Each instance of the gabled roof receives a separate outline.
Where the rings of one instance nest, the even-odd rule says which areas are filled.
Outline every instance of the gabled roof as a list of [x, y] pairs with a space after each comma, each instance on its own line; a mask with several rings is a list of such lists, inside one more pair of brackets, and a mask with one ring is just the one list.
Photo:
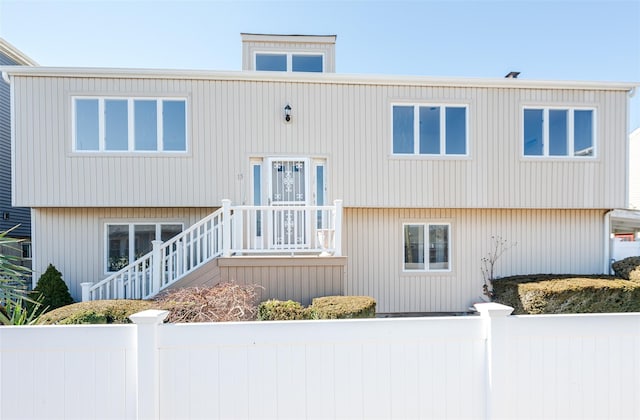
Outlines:
[[0, 38], [0, 53], [5, 55], [14, 61], [19, 65], [32, 66], [38, 66], [38, 63], [33, 60], [2, 38]]

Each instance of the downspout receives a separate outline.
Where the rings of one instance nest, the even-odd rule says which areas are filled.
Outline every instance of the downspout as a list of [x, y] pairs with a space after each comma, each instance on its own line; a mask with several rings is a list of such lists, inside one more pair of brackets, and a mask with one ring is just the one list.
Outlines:
[[2, 77], [3, 81], [4, 81], [8, 84], [12, 83], [10, 81], [10, 79], [8, 73], [5, 71], [2, 72]]
[[610, 274], [611, 270], [611, 219], [610, 215], [614, 210], [610, 210], [605, 213], [604, 218], [604, 257], [603, 274]]

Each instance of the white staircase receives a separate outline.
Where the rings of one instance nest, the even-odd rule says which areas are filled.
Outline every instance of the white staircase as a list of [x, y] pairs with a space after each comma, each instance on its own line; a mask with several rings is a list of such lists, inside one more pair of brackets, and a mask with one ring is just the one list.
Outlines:
[[222, 200], [222, 207], [166, 242], [152, 241], [153, 250], [112, 275], [97, 283], [82, 283], [82, 300], [125, 299], [149, 299], [217, 257], [224, 256], [271, 253], [291, 256], [302, 253], [341, 256], [342, 200], [336, 200], [333, 206], [232, 206], [230, 200]]

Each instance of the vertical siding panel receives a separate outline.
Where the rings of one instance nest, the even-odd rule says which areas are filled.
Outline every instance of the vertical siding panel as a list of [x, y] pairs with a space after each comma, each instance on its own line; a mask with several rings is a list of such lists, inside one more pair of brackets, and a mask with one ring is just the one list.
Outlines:
[[50, 263], [56, 266], [67, 283], [74, 299], [79, 300], [81, 294], [80, 283], [85, 281], [96, 282], [104, 278], [105, 232], [105, 222], [130, 221], [145, 219], [156, 222], [169, 221], [182, 221], [185, 228], [213, 211], [209, 208], [179, 209], [93, 208], [53, 208], [49, 209], [33, 209], [33, 219], [37, 226], [37, 235], [33, 243], [35, 282]]
[[[625, 206], [624, 158], [626, 151], [626, 93], [622, 91], [592, 91], [540, 89], [473, 88], [331, 84], [323, 83], [145, 79], [15, 76], [18, 141], [16, 155], [19, 204], [31, 206], [159, 206], [210, 205], [227, 196], [238, 202], [247, 191], [248, 183], [240, 183], [238, 178], [247, 168], [246, 158], [251, 154], [326, 155], [336, 179], [331, 182], [331, 193], [344, 199], [347, 206], [376, 207], [398, 207], [410, 205], [418, 207], [555, 208], [612, 208]], [[67, 155], [71, 144], [71, 95], [84, 92], [99, 96], [119, 92], [150, 95], [186, 95], [189, 99], [189, 154], [185, 157], [140, 156], [136, 157]], [[418, 101], [457, 101], [469, 103], [470, 159], [388, 159], [391, 137], [390, 101], [407, 99]], [[597, 106], [597, 158], [592, 162], [558, 161], [522, 159], [522, 104]], [[290, 100], [294, 106], [294, 120], [290, 125], [282, 122], [282, 106]], [[125, 185], [129, 188], [110, 188], [107, 184]], [[573, 179], [572, 183], [556, 182], [563, 178]]]
[[[480, 262], [492, 246], [491, 235], [499, 236], [510, 243], [517, 243], [502, 256], [496, 266], [499, 276], [520, 274], [559, 273], [590, 274], [600, 272], [603, 255], [601, 236], [602, 211], [596, 210], [526, 210], [406, 209], [347, 209], [345, 220], [349, 230], [345, 253], [348, 257], [345, 291], [349, 294], [373, 296], [378, 302], [378, 312], [411, 311], [464, 311], [482, 294], [482, 277], [480, 271]], [[452, 232], [452, 273], [414, 274], [402, 273], [402, 220], [450, 221]], [[575, 238], [574, 247], [566, 248], [566, 237]]]

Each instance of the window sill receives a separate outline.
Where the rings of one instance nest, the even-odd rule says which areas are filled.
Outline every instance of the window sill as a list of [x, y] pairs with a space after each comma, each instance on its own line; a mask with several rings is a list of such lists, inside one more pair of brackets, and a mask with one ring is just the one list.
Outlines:
[[191, 152], [184, 151], [184, 152], [177, 151], [165, 152], [141, 151], [124, 151], [120, 152], [112, 151], [85, 151], [87, 152], [79, 151], [67, 152], [68, 157], [78, 158], [86, 157], [97, 158], [104, 157], [113, 158], [111, 157], [128, 158], [138, 158], [142, 157], [149, 158], [149, 157], [154, 158], [180, 157], [184, 158], [192, 156]]
[[454, 270], [434, 270], [430, 271], [412, 270], [402, 270], [400, 273], [400, 277], [454, 277], [455, 275]]
[[390, 160], [446, 160], [465, 161], [469, 161], [473, 159], [471, 155], [434, 155], [412, 154], [391, 154], [386, 157]]
[[521, 156], [519, 160], [526, 162], [556, 161], [565, 162], [599, 162], [600, 158], [596, 156], [592, 157], [583, 157], [561, 156]]

